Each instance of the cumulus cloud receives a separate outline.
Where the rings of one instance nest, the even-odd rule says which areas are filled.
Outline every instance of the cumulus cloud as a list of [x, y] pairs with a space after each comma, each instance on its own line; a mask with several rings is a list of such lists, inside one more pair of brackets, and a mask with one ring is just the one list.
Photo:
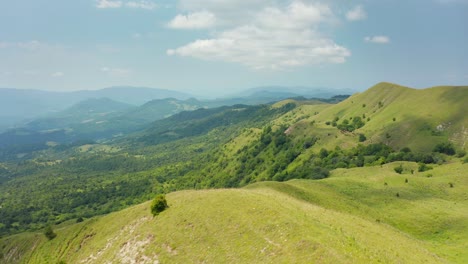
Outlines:
[[380, 44], [386, 44], [390, 42], [390, 38], [387, 36], [373, 36], [371, 37], [366, 37], [364, 38], [365, 42]]
[[354, 21], [363, 20], [367, 18], [367, 14], [363, 7], [361, 6], [357, 6], [347, 12], [346, 15], [347, 20], [352, 21]]
[[158, 6], [154, 3], [149, 1], [141, 1], [137, 2], [133, 1], [131, 1], [124, 4], [128, 7], [133, 8], [139, 8], [143, 9], [152, 10], [156, 8]]
[[97, 0], [96, 3], [96, 7], [99, 8], [103, 9], [110, 8], [118, 8], [122, 7], [122, 1], [103, 0]]
[[114, 8], [119, 8], [123, 7], [134, 8], [144, 9], [151, 10], [155, 9], [158, 6], [153, 2], [145, 0], [137, 1], [128, 1], [126, 2], [118, 0], [96, 0], [96, 7], [101, 9]]
[[[274, 1], [259, 0], [247, 1], [221, 0], [217, 1], [211, 0], [183, 0], [179, 3], [187, 8], [189, 3], [202, 2], [214, 8], [216, 16], [221, 13], [220, 1], [231, 6], [242, 5], [256, 5], [263, 4], [264, 7], [250, 14], [247, 20], [245, 15], [242, 20], [230, 21], [235, 23], [221, 26], [221, 30], [212, 33], [213, 38], [199, 39], [180, 47], [167, 50], [167, 54], [216, 61], [224, 61], [242, 64], [254, 69], [282, 69], [312, 64], [335, 63], [344, 63], [351, 54], [347, 48], [339, 45], [320, 31], [321, 27], [333, 18], [333, 13], [329, 6], [322, 4], [307, 3], [302, 1], [294, 1], [287, 5], [280, 5], [266, 4]], [[234, 12], [231, 8], [230, 12]]]
[[197, 12], [186, 15], [178, 15], [168, 23], [168, 27], [176, 29], [195, 29], [210, 28], [214, 26], [216, 22], [216, 17], [213, 13], [206, 11], [200, 11], [202, 12]]

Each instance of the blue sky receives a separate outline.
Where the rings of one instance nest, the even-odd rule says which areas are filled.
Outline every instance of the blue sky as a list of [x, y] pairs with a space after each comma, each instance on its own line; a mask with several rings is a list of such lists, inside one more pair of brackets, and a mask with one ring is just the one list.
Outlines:
[[61, 91], [101, 88], [120, 85], [156, 87], [189, 92], [200, 95], [220, 95], [258, 86], [273, 85], [365, 89], [380, 81], [387, 81], [418, 88], [445, 84], [456, 85], [468, 84], [468, 0], [371, 0], [353, 1], [331, 0], [171, 0], [17, 0], [0, 2], [0, 87], [39, 89]]

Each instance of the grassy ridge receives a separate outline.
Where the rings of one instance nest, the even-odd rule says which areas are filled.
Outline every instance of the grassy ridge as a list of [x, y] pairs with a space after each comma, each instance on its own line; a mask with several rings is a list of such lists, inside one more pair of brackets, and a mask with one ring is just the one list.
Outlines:
[[[468, 169], [468, 164], [455, 163], [437, 167], [429, 172], [397, 175], [392, 168], [398, 164], [333, 171], [332, 177], [320, 181], [296, 180], [282, 183], [272, 182], [257, 183], [242, 189], [201, 191], [185, 191], [172, 193], [167, 196], [170, 208], [154, 218], [150, 215], [148, 202], [125, 210], [64, 227], [56, 227], [57, 237], [49, 242], [42, 234], [22, 234], [4, 239], [0, 244], [4, 258], [9, 263], [14, 263], [14, 256], [21, 256], [24, 263], [55, 263], [62, 260], [68, 263], [103, 263], [107, 261], [129, 263], [133, 260], [151, 264], [155, 261], [184, 263], [191, 262], [217, 263], [222, 262], [237, 263], [246, 262], [303, 263], [314, 261], [321, 263], [447, 263], [466, 263], [468, 256], [464, 249], [468, 246], [468, 207], [465, 190], [468, 186], [468, 180], [464, 172]], [[402, 163], [406, 171], [418, 165], [413, 163]]]
[[[322, 140], [318, 145], [328, 147], [339, 145], [349, 148], [349, 144], [357, 144], [357, 139], [351, 139], [355, 134], [362, 133], [366, 135], [370, 142], [384, 142], [397, 149], [408, 147], [416, 151], [431, 151], [435, 144], [450, 139], [462, 148], [466, 148], [468, 125], [468, 120], [465, 115], [468, 98], [468, 87], [437, 87], [420, 90], [404, 87], [389, 83], [380, 83], [366, 91], [352, 96], [343, 102], [326, 108], [316, 115], [311, 116], [295, 125], [294, 135], [301, 136], [305, 133], [316, 133], [321, 136]], [[337, 123], [355, 117], [361, 117], [366, 125], [350, 134], [346, 133], [341, 133], [335, 128], [325, 123], [338, 119]]]

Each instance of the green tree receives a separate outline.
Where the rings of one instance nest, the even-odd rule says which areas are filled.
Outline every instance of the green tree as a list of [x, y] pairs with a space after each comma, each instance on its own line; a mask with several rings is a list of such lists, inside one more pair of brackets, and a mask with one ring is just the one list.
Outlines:
[[57, 235], [53, 230], [51, 226], [49, 224], [49, 227], [48, 225], [44, 231], [44, 235], [50, 240], [54, 239]]
[[363, 134], [359, 134], [359, 142], [363, 142], [367, 140], [366, 136]]
[[163, 211], [169, 207], [166, 200], [165, 195], [161, 194], [159, 196], [158, 194], [152, 202], [151, 207], [151, 213], [154, 215], [152, 216], [156, 216]]
[[401, 164], [400, 166], [394, 168], [394, 171], [399, 174], [401, 174], [403, 172], [403, 168]]
[[444, 143], [440, 143], [435, 146], [433, 151], [436, 152], [443, 153], [449, 155], [453, 155], [456, 153], [453, 144], [449, 142], [442, 142]]

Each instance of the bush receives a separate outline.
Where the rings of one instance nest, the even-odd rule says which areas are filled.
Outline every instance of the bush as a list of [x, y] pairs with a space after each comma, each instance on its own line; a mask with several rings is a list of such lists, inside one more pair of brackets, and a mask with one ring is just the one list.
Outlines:
[[427, 165], [424, 163], [419, 163], [418, 172], [424, 172], [432, 169], [432, 167]]
[[44, 235], [50, 240], [54, 239], [57, 235], [53, 230], [51, 226], [47, 226], [45, 230], [44, 231]]
[[399, 174], [401, 174], [403, 172], [403, 168], [401, 164], [400, 166], [394, 168], [394, 171]]
[[167, 208], [168, 208], [167, 202], [165, 196], [165, 195], [160, 194], [159, 196], [158, 194], [152, 202], [151, 207], [151, 213], [154, 215], [152, 216], [156, 216]]
[[460, 158], [464, 157], [466, 155], [466, 151], [465, 150], [461, 150], [457, 152], [457, 157]]
[[433, 151], [449, 155], [453, 155], [456, 153], [453, 144], [449, 142], [443, 142], [445, 143], [440, 143], [435, 146]]
[[366, 141], [367, 138], [366, 137], [364, 134], [359, 134], [359, 142], [362, 142]]

